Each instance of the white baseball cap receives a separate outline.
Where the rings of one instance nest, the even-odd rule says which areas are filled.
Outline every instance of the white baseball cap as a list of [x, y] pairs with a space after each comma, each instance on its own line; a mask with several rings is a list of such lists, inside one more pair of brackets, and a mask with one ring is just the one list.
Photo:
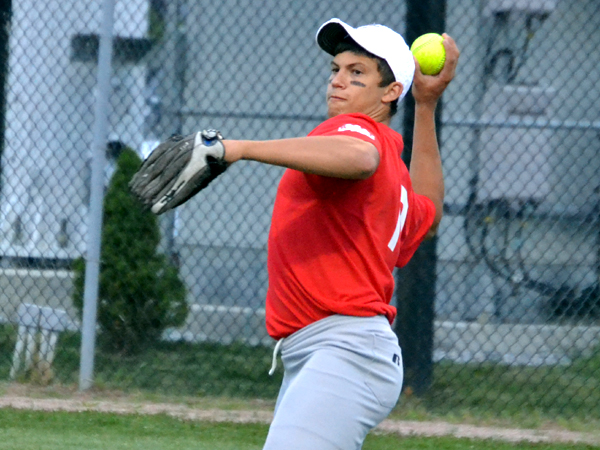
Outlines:
[[333, 55], [338, 44], [348, 36], [362, 48], [386, 61], [390, 67], [396, 80], [403, 85], [403, 91], [399, 99], [403, 98], [410, 89], [415, 71], [415, 64], [411, 51], [402, 36], [384, 25], [372, 24], [362, 26], [355, 28], [334, 17], [322, 25], [317, 32], [316, 39], [319, 46], [326, 52]]

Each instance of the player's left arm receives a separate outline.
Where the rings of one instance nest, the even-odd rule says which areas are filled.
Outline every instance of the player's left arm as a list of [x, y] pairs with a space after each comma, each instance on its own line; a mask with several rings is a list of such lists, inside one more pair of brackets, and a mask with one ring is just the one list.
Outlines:
[[439, 99], [446, 88], [454, 77], [460, 53], [453, 39], [445, 33], [443, 44], [446, 50], [446, 59], [443, 70], [436, 76], [428, 76], [421, 74], [417, 60], [412, 89], [412, 93], [415, 100], [415, 117], [412, 155], [410, 167], [410, 175], [414, 191], [418, 194], [426, 196], [434, 203], [436, 211], [433, 223], [426, 237], [431, 238], [436, 233], [443, 214], [444, 188], [444, 182], [441, 159], [436, 135], [435, 118], [435, 110]]

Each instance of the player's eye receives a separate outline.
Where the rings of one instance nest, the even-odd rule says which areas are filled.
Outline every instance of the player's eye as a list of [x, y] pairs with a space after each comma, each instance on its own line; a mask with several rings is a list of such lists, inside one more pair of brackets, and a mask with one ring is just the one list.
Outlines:
[[333, 79], [339, 71], [339, 68], [333, 68], [332, 66], [331, 71], [329, 77], [329, 81], [332, 81]]

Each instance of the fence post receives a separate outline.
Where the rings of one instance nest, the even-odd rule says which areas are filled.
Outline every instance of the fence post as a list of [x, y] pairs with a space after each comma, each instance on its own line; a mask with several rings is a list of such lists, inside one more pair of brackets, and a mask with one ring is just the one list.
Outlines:
[[92, 386], [93, 380], [97, 304], [97, 299], [99, 287], [99, 273], [104, 184], [105, 151], [107, 142], [108, 130], [108, 113], [111, 88], [110, 84], [112, 55], [112, 38], [114, 19], [114, 0], [103, 0], [102, 7], [102, 20], [100, 34], [97, 75], [97, 84], [94, 115], [95, 119], [93, 132], [91, 193], [88, 223], [88, 236], [84, 292], [84, 298], [79, 388], [84, 391]]
[[[9, 32], [12, 12], [10, 2], [1, 2], [0, 5], [0, 136], [4, 137], [6, 128], [6, 93], [9, 63]], [[0, 140], [0, 164], [2, 161], [2, 157], [4, 152], [5, 140], [4, 138]]]
[[[433, 345], [434, 331], [433, 327], [437, 255], [436, 245], [437, 239], [435, 238], [422, 244], [409, 264], [397, 273], [397, 297], [398, 317], [395, 323], [395, 330], [402, 348], [405, 373], [405, 386], [418, 395], [424, 394], [431, 385], [433, 374]], [[406, 29], [406, 40], [409, 45], [420, 35], [430, 32], [445, 32], [446, 2], [433, 0], [408, 0], [407, 4]], [[403, 125], [403, 136], [405, 144], [403, 155], [404, 160], [409, 167], [412, 151], [415, 103], [411, 94], [405, 98]], [[439, 143], [441, 108], [441, 101], [436, 112], [436, 125]]]

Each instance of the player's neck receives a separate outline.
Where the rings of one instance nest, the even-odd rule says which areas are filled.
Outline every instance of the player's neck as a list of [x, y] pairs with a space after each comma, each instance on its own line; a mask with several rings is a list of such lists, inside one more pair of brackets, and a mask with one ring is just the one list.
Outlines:
[[377, 122], [389, 126], [391, 122], [391, 118], [389, 114], [389, 108], [385, 107], [380, 107], [367, 113], [364, 113]]

